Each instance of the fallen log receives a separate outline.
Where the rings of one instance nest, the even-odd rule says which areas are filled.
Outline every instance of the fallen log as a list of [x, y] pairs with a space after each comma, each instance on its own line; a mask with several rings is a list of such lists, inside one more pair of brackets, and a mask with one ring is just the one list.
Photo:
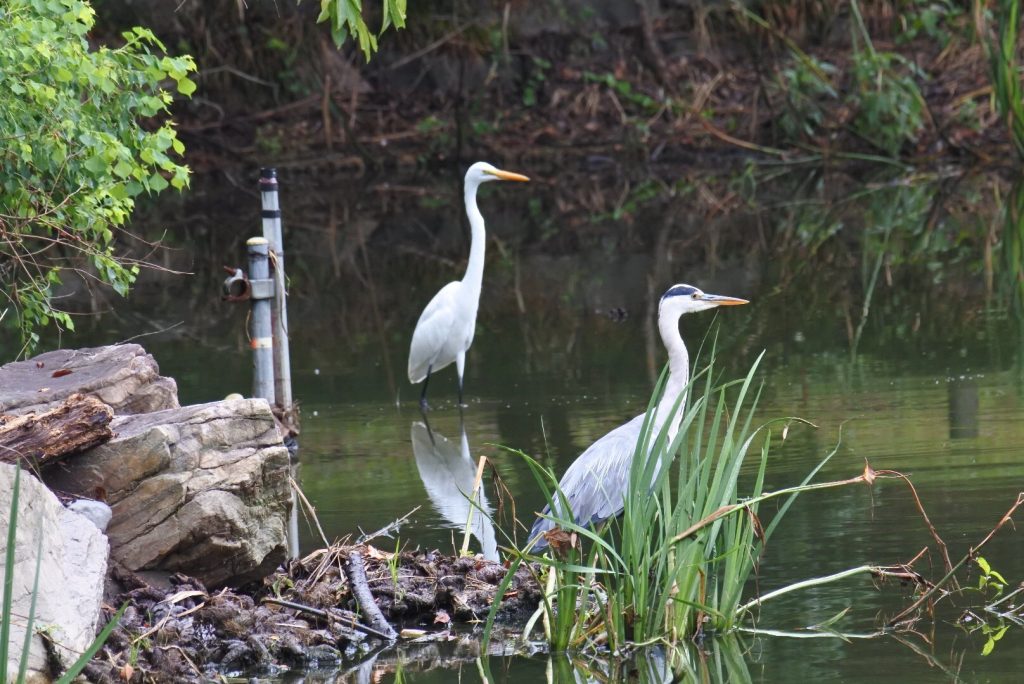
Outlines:
[[12, 463], [24, 458], [34, 465], [46, 465], [62, 457], [105, 443], [114, 436], [109, 426], [114, 414], [110, 407], [95, 397], [81, 394], [72, 394], [57, 407], [43, 412], [15, 416], [7, 415], [0, 416], [0, 462]]
[[351, 550], [348, 556], [348, 561], [344, 566], [353, 596], [361, 611], [373, 629], [387, 635], [389, 639], [394, 640], [398, 635], [384, 617], [376, 603], [368, 585], [363, 558], [359, 550]]

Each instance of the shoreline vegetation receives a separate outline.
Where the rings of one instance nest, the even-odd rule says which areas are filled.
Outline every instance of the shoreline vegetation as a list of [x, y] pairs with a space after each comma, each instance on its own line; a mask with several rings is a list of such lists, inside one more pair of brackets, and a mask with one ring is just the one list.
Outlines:
[[[959, 209], [947, 196], [979, 165], [1004, 177], [991, 188], [994, 207], [1014, 204], [1015, 137], [1024, 116], [1012, 106], [1018, 35], [1010, 29], [1015, 2], [776, 1], [703, 3], [684, 1], [666, 8], [633, 0], [586, 7], [557, 3], [511, 8], [491, 2], [463, 3], [446, 14], [434, 6], [412, 6], [406, 28], [388, 32], [369, 64], [353, 43], [336, 50], [329, 33], [316, 23], [315, 3], [215, 7], [109, 0], [83, 29], [91, 46], [121, 44], [123, 26], [150, 26], [156, 47], [192, 56], [159, 59], [179, 82], [153, 81], [162, 106], [146, 125], [156, 126], [165, 108], [174, 118], [172, 148], [151, 157], [168, 166], [147, 181], [184, 188], [190, 172], [203, 175], [201, 189], [163, 203], [179, 222], [181, 206], [205, 215], [214, 211], [210, 187], [244, 192], [243, 176], [270, 159], [290, 185], [322, 183], [331, 187], [288, 202], [317, 217], [298, 229], [336, 251], [328, 277], [342, 279], [357, 255], [338, 246], [338, 235], [364, 244], [378, 228], [376, 220], [348, 231], [351, 213], [415, 211], [431, 223], [445, 207], [433, 188], [407, 181], [468, 160], [487, 157], [530, 169], [539, 179], [529, 206], [532, 244], [560, 250], [588, 239], [574, 230], [556, 237], [555, 225], [571, 228], [639, 222], [666, 236], [680, 212], [692, 213], [728, 238], [698, 236], [713, 263], [724, 253], [749, 253], [748, 227], [729, 222], [756, 221], [762, 247], [774, 238], [764, 227], [778, 215], [793, 223], [821, 223], [812, 230], [785, 228], [775, 246], [808, 254], [845, 251], [843, 237], [863, 233], [863, 258], [880, 255], [873, 273], [890, 280], [892, 253], [909, 247], [932, 269], [937, 254], [955, 263], [962, 244], [938, 244], [933, 225]], [[45, 221], [31, 220], [2, 227], [19, 237], [10, 242], [13, 268], [0, 270], [12, 300], [0, 310], [0, 326], [20, 332], [23, 355], [49, 330], [72, 330], [82, 309], [101, 310], [141, 280], [221, 269], [172, 246], [195, 235], [191, 226], [139, 236], [119, 228], [110, 235], [68, 230], [84, 257], [59, 254]], [[871, 216], [883, 229], [842, 213], [846, 199], [815, 213], [814, 204], [825, 204], [863, 178], [883, 201], [909, 202], [906, 211]], [[1020, 238], [997, 228], [968, 238], [970, 249], [983, 252], [986, 296], [993, 291], [993, 271], [1019, 271], [1021, 257], [1008, 247], [1004, 261], [994, 248]], [[837, 288], [852, 348], [860, 341], [863, 319], [844, 287]], [[850, 268], [852, 284], [871, 299], [878, 281]], [[652, 243], [655, 231], [629, 229], [629, 245]], [[337, 187], [352, 174], [373, 180], [368, 186]], [[142, 195], [135, 218], [152, 210], [154, 198]], [[930, 211], [922, 237], [911, 221]], [[404, 229], [403, 244], [423, 234]], [[31, 208], [46, 217], [54, 207]], [[107, 174], [101, 186], [121, 182]]]
[[[1008, 526], [1024, 500], [1022, 492], [988, 532], [969, 543], [948, 545], [929, 518], [926, 507], [909, 479], [901, 473], [864, 466], [862, 474], [844, 480], [820, 482], [814, 476], [839, 449], [838, 442], [799, 485], [766, 491], [763, 487], [770, 445], [795, 429], [814, 428], [794, 418], [754, 426], [751, 420], [756, 398], [755, 366], [743, 379], [714, 384], [712, 369], [701, 369], [694, 381], [696, 394], [676, 440], [668, 445], [664, 434], [643, 433], [636, 454], [646, 454], [647, 440], [666, 466], [655, 470], [647, 459], [635, 457], [624, 519], [595, 531], [564, 521], [546, 538], [555, 551], [543, 558], [504, 544], [505, 564], [469, 554], [448, 556], [432, 550], [384, 551], [369, 544], [398, 532], [402, 519], [356, 540], [344, 539], [285, 562], [267, 576], [233, 583], [216, 580], [216, 590], [189, 575], [187, 564], [175, 572], [134, 572], [123, 567], [124, 548], [113, 547], [99, 624], [106, 625], [83, 672], [93, 681], [202, 681], [221, 676], [276, 676], [290, 670], [326, 670], [339, 675], [390, 651], [435, 644], [457, 662], [474, 661], [486, 680], [490, 655], [527, 654], [537, 649], [566, 654], [593, 667], [604, 667], [657, 645], [661, 651], [654, 659], [665, 672], [693, 672], [703, 661], [691, 648], [742, 667], [743, 657], [734, 640], [738, 634], [871, 639], [891, 634], [914, 651], [914, 638], [947, 622], [986, 637], [985, 654], [1014, 626], [1024, 626], [1021, 606], [1012, 598], [1021, 593], [980, 555], [990, 540]], [[854, 486], [883, 487], [888, 479], [904, 486], [932, 540], [909, 560], [859, 566], [750, 595], [768, 539], [798, 492]], [[854, 606], [819, 624], [789, 634], [760, 623], [759, 611], [767, 601], [857, 576], [871, 577], [879, 590], [894, 594], [901, 609], [879, 619], [872, 633], [844, 634], [839, 622]], [[756, 460], [753, 491], [743, 494], [740, 475], [747, 453]], [[60, 469], [71, 473], [99, 447], [61, 456]], [[320, 527], [313, 509], [298, 492], [311, 526]], [[535, 466], [539, 484], [558, 479]], [[13, 566], [15, 544], [7, 544], [5, 567]], [[43, 468], [42, 479], [51, 480], [55, 463]], [[115, 501], [113, 526], [124, 525]], [[21, 527], [11, 514], [8, 537]], [[940, 658], [928, 660], [950, 672]]]
[[[57, 187], [41, 209], [29, 184], [17, 182], [18, 205], [0, 225], [13, 251], [0, 253], [0, 276], [22, 268], [33, 287], [9, 297], [24, 341], [21, 355], [41, 341], [32, 325], [75, 327], [70, 314], [51, 305], [63, 258], [19, 252], [12, 246], [39, 239], [49, 251], [75, 230], [91, 264], [74, 272], [101, 279], [123, 296], [146, 261], [119, 261], [112, 246], [143, 191], [186, 188], [191, 170], [228, 175], [272, 157], [279, 168], [363, 174], [389, 169], [423, 170], [486, 155], [525, 168], [570, 168], [579, 175], [616, 176], [625, 168], [822, 167], [833, 162], [899, 171], [899, 180], [871, 190], [858, 263], [864, 296], [860, 308], [844, 299], [850, 351], [856, 356], [874, 293], [898, 256], [920, 273], [951, 248], [928, 243], [942, 192], [902, 194], [892, 203], [887, 192], [924, 168], [931, 184], [947, 179], [947, 167], [1010, 166], [1024, 157], [1024, 107], [1020, 99], [1018, 1], [814, 0], [706, 3], [686, 0], [671, 8], [644, 1], [523, 6], [485, 2], [414, 7], [405, 30], [390, 33], [373, 62], [363, 65], [364, 46], [334, 47], [331, 36], [313, 23], [316, 3], [159, 7], [159, 0], [113, 0], [95, 20], [89, 4], [70, 20], [74, 65], [111, 55], [140, 85], [118, 112], [130, 140], [144, 140], [139, 157], [104, 130], [87, 136], [96, 152], [87, 160], [20, 147], [17, 156], [28, 170], [45, 163], [62, 178], [68, 157], [88, 171], [101, 194], [69, 223]], [[743, 398], [759, 394], [753, 368], [745, 379], [714, 385], [711, 371], [676, 442], [645, 433], [636, 453], [652, 442], [672, 467], [659, 472], [638, 456], [623, 522], [595, 531], [562, 522], [547, 558], [506, 547], [507, 566], [470, 555], [447, 557], [433, 551], [381, 551], [360, 540], [335, 542], [242, 587], [221, 578], [208, 587], [182, 569], [153, 582], [112, 562], [108, 569], [115, 587], [100, 623], [108, 623], [85, 674], [95, 681], [184, 681], [365, 662], [395, 643], [451, 643], [488, 678], [492, 629], [500, 615], [512, 627], [500, 652], [517, 651], [540, 624], [546, 637], [541, 650], [587, 657], [619, 656], [655, 644], [671, 652], [723, 643], [724, 669], [743, 668], [743, 653], [728, 651], [728, 640], [740, 632], [779, 633], [746, 622], [765, 601], [863, 574], [899, 588], [903, 610], [880, 618], [874, 634], [844, 635], [836, 626], [848, 609], [801, 633], [840, 638], [915, 636], [950, 612], [955, 627], [984, 634], [986, 656], [1010, 629], [1024, 627], [1019, 592], [979, 553], [1024, 504], [1024, 493], [971, 545], [950, 550], [906, 475], [870, 467], [844, 481], [812, 482], [833, 449], [799, 486], [763, 491], [771, 439], [785, 440], [790, 424], [754, 426]], [[904, 484], [932, 540], [909, 560], [860, 566], [748, 596], [770, 534], [797, 492], [862, 484], [879, 487], [886, 478]], [[997, 207], [1004, 215], [999, 250], [993, 226], [964, 239], [982, 263], [986, 295], [999, 291], [1018, 318], [1024, 305], [1023, 191], [1018, 183]], [[251, 446], [269, 462], [232, 482], [243, 495], [270, 488], [284, 500], [288, 456], [265, 400], [237, 400], [262, 416], [268, 442]], [[19, 503], [16, 494], [10, 506], [0, 641], [10, 634]], [[839, 220], [824, 210], [807, 235], [785, 237], [812, 255], [839, 230]], [[644, 180], [624, 196], [638, 207], [693, 188]], [[23, 657], [31, 649], [42, 554], [36, 558]], [[118, 52], [92, 52], [91, 45], [136, 24]], [[285, 556], [279, 543], [249, 569], [261, 577]], [[738, 485], [748, 452], [757, 458], [753, 488], [745, 495]], [[34, 73], [36, 54], [0, 47], [2, 55]], [[53, 78], [89, 89], [88, 76], [61, 66]], [[199, 468], [181, 457], [182, 504]], [[261, 500], [235, 516], [260, 531]], [[784, 495], [787, 502], [764, 521], [758, 505]], [[151, 131], [137, 121], [168, 113], [176, 120]], [[47, 21], [26, 21], [16, 24], [36, 37], [50, 30]], [[46, 392], [73, 370], [45, 369]], [[196, 535], [181, 546], [172, 563], [197, 552]], [[671, 656], [669, 671], [687, 672], [693, 661]], [[73, 111], [83, 103], [70, 89], [61, 101]], [[92, 222], [100, 205], [111, 211], [108, 225]], [[212, 517], [192, 520], [205, 533], [217, 527]], [[217, 474], [238, 466], [228, 449]], [[139, 434], [168, 433], [140, 420]], [[537, 465], [538, 484], [558, 479]], [[227, 485], [206, 498], [220, 505]], [[172, 80], [183, 100], [162, 89]], [[919, 247], [898, 254], [900, 240]], [[22, 425], [12, 413], [0, 425]], [[236, 418], [240, 404], [221, 407]]]
[[588, 170], [661, 163], [720, 166], [724, 159], [752, 157], [776, 164], [846, 161], [903, 165], [1011, 163], [1021, 115], [1011, 107], [1016, 34], [1005, 33], [1014, 2], [898, 2], [887, 0], [681, 2], [671, 6], [626, 0], [596, 5], [555, 2], [519, 7], [484, 1], [462, 3], [445, 12], [429, 3], [410, 5], [407, 27], [382, 39], [379, 53], [367, 64], [355, 44], [336, 50], [327, 32], [312, 22], [310, 4], [212, 8], [187, 3], [172, 14], [151, 11], [154, 4], [113, 2], [101, 21], [150, 23], [167, 44], [187, 46], [201, 67], [196, 77], [201, 97], [176, 103], [174, 113], [192, 168], [201, 171], [250, 166], [272, 155], [280, 168], [361, 172], [367, 169], [425, 167], [484, 156], [531, 167], [579, 165]]

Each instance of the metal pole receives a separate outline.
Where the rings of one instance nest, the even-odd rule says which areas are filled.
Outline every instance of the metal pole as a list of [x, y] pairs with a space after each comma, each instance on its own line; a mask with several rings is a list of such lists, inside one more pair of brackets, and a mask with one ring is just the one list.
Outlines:
[[275, 395], [273, 365], [273, 342], [271, 326], [271, 299], [273, 295], [272, 283], [269, 278], [269, 242], [263, 237], [254, 237], [247, 241], [251, 295], [252, 326], [251, 331], [251, 346], [253, 350], [254, 370], [253, 396], [267, 399], [272, 406], [275, 402]]
[[281, 219], [276, 172], [275, 168], [261, 168], [259, 182], [262, 207], [261, 215], [264, 238], [269, 242], [270, 248], [274, 255], [272, 262], [275, 294], [272, 307], [272, 329], [274, 357], [274, 373], [275, 395], [286, 417], [289, 418], [292, 410], [292, 396], [288, 332], [285, 267]]

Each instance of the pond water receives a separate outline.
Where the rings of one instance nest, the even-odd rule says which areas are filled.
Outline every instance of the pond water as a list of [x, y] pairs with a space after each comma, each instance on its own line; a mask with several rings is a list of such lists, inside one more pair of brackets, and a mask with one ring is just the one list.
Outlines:
[[[479, 202], [492, 232], [476, 339], [467, 359], [465, 411], [457, 410], [453, 367], [431, 380], [429, 431], [404, 373], [410, 335], [423, 305], [444, 282], [460, 276], [468, 249], [456, 175], [433, 182], [315, 181], [281, 172], [290, 273], [293, 379], [302, 414], [300, 481], [329, 539], [378, 529], [414, 510], [395, 537], [375, 540], [384, 549], [437, 548], [453, 554], [462, 546], [468, 508], [458, 488], [473, 480], [479, 456], [487, 456], [486, 501], [502, 523], [495, 529], [477, 516], [470, 547], [490, 555], [525, 535], [509, 521], [512, 510], [528, 528], [543, 500], [516, 448], [560, 472], [591, 442], [644, 409], [665, 356], [650, 322], [659, 295], [675, 281], [752, 300], [749, 306], [684, 317], [682, 331], [692, 353], [712, 330], [725, 376], [742, 376], [762, 351], [760, 417], [800, 416], [818, 427], [794, 426], [771, 456], [766, 490], [795, 484], [839, 442], [839, 451], [817, 479], [851, 478], [870, 465], [908, 474], [954, 561], [985, 536], [1024, 489], [1024, 359], [1020, 321], [1001, 304], [1007, 276], [997, 250], [1005, 222], [1005, 183], [996, 177], [864, 178], [814, 171], [786, 174], [748, 190], [749, 169], [702, 176], [666, 171], [647, 177], [576, 174], [573, 194], [542, 172], [531, 186], [489, 187]], [[154, 330], [140, 341], [178, 381], [183, 403], [213, 400], [251, 386], [242, 308], [217, 302], [220, 264], [237, 263], [259, 207], [246, 189], [208, 185], [199, 177], [191, 195], [145, 210], [138, 224], [147, 236], [175, 223], [165, 265], [194, 272], [195, 277], [151, 276], [128, 302], [100, 302], [114, 313], [86, 321], [64, 344], [109, 343]], [[798, 638], [745, 634], [727, 644], [709, 643], [689, 654], [690, 670], [712, 681], [1017, 681], [1024, 668], [1024, 629], [1010, 629], [989, 655], [980, 655], [987, 638], [957, 626], [963, 607], [948, 605], [918, 634], [870, 639]], [[933, 541], [905, 484], [887, 481], [801, 495], [772, 539], [757, 577], [761, 591], [868, 563], [906, 562]], [[908, 589], [857, 577], [790, 595], [764, 607], [757, 628], [796, 631], [849, 611], [831, 628], [848, 633], [872, 633], [907, 603]], [[476, 662], [453, 648], [399, 662], [383, 655], [337, 681], [479, 681]], [[516, 655], [490, 659], [493, 681], [602, 681], [627, 677], [623, 671], [557, 657]], [[1006, 527], [982, 553], [1013, 585], [1024, 579], [1023, 537]], [[664, 681], [663, 655], [642, 662], [640, 681]], [[916, 567], [934, 580], [944, 574], [934, 554]], [[302, 548], [314, 548], [319, 537], [303, 523]], [[339, 673], [309, 673], [305, 681], [333, 681]]]

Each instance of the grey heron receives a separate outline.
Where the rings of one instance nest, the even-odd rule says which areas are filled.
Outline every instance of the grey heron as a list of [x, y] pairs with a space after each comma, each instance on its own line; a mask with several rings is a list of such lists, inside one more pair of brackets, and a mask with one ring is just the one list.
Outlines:
[[471, 247], [466, 271], [462, 280], [448, 283], [430, 301], [419, 318], [412, 337], [408, 365], [408, 376], [412, 384], [423, 382], [420, 404], [423, 409], [427, 408], [426, 393], [430, 375], [455, 362], [459, 381], [459, 405], [463, 405], [463, 377], [466, 353], [472, 343], [482, 283], [486, 236], [483, 218], [477, 206], [476, 198], [478, 187], [483, 183], [499, 180], [510, 181], [528, 181], [527, 176], [498, 169], [486, 162], [477, 162], [468, 169], [464, 181], [464, 198], [466, 211], [471, 229]]
[[[628, 486], [633, 455], [642, 430], [645, 414], [640, 414], [628, 422], [614, 429], [597, 440], [572, 463], [559, 482], [559, 487], [570, 508], [574, 521], [581, 526], [594, 525], [619, 515], [623, 509], [623, 499]], [[684, 400], [675, 411], [677, 401], [689, 382], [689, 356], [679, 330], [679, 320], [682, 315], [721, 306], [746, 304], [748, 300], [705, 293], [696, 287], [678, 283], [667, 290], [659, 302], [658, 323], [659, 333], [668, 353], [669, 371], [662, 397], [657, 405], [651, 434], [658, 434], [668, 422], [668, 441], [675, 438], [683, 413]], [[542, 534], [556, 526], [552, 520], [540, 516], [531, 528], [530, 539], [537, 539], [533, 549], [540, 550], [548, 545]], [[561, 503], [556, 495], [555, 503], [562, 518]], [[542, 514], [549, 514], [551, 508], [547, 505]]]

